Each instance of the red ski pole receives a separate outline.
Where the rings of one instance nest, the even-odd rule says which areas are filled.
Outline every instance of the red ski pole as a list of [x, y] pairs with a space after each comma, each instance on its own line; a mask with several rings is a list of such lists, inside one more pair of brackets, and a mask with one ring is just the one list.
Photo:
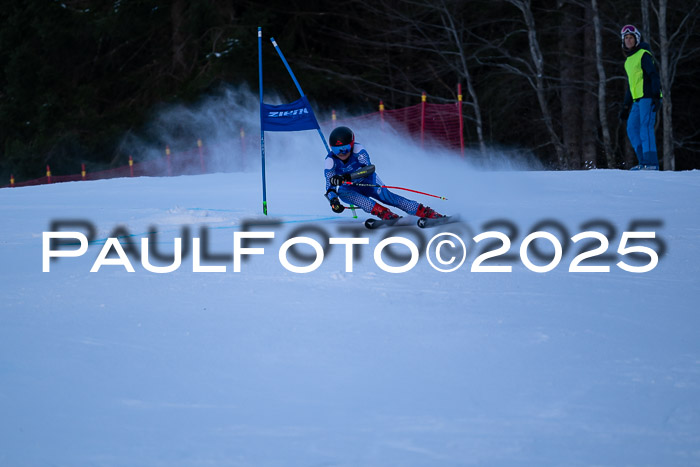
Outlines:
[[342, 182], [346, 185], [349, 185], [365, 187], [376, 187], [390, 189], [395, 189], [407, 191], [424, 195], [437, 198], [443, 200], [447, 200], [447, 198], [440, 196], [419, 191], [402, 187], [381, 185], [373, 184], [368, 184], [356, 183], [345, 181], [347, 182]]

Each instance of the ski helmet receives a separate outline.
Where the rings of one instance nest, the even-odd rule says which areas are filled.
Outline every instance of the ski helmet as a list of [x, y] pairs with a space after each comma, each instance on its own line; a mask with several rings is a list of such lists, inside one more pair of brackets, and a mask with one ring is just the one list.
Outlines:
[[622, 42], [624, 48], [624, 39], [626, 35], [630, 34], [634, 36], [636, 40], [636, 44], [634, 45], [639, 45], [641, 41], [641, 34], [639, 30], [634, 26], [629, 24], [622, 27], [620, 34]]
[[334, 154], [336, 154], [351, 152], [354, 144], [354, 134], [350, 128], [343, 126], [341, 126], [334, 129], [329, 136], [329, 143]]

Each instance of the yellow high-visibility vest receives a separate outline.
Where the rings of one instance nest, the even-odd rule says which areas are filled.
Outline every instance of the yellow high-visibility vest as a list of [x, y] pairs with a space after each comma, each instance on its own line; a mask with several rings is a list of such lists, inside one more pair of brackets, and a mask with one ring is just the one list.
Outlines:
[[637, 52], [627, 58], [624, 65], [628, 78], [628, 82], [631, 94], [634, 100], [644, 97], [644, 75], [641, 63], [642, 58], [645, 53], [648, 53], [653, 56], [648, 50], [640, 48]]

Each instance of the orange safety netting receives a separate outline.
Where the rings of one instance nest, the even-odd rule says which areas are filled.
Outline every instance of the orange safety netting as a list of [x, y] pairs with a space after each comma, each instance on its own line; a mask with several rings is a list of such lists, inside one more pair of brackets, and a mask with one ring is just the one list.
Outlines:
[[[340, 119], [335, 123], [349, 124], [366, 121], [389, 125], [399, 132], [407, 134], [421, 143], [436, 143], [452, 149], [463, 149], [462, 129], [460, 107], [461, 102], [452, 104], [437, 104], [422, 102], [415, 105], [399, 109], [383, 110], [355, 117]], [[160, 158], [148, 160], [110, 169], [82, 174], [46, 176], [31, 180], [0, 186], [0, 188], [30, 186], [73, 181], [109, 179], [113, 178], [147, 176], [172, 176], [208, 173], [206, 147], [200, 146], [192, 150], [174, 153]]]
[[366, 121], [378, 122], [390, 125], [398, 131], [410, 135], [419, 141], [428, 142], [435, 142], [452, 149], [460, 149], [464, 143], [460, 136], [460, 110], [457, 103], [453, 104], [435, 104], [426, 102], [399, 109], [379, 111], [355, 117], [338, 119], [336, 123], [351, 124]]

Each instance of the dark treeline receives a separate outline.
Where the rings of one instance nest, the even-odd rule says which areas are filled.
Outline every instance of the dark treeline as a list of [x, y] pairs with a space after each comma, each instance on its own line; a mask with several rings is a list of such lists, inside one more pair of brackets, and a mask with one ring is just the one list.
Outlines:
[[381, 98], [389, 109], [415, 104], [424, 91], [433, 102], [456, 101], [456, 83], [463, 85], [467, 141], [477, 152], [491, 145], [517, 147], [535, 153], [548, 168], [630, 167], [635, 160], [618, 115], [626, 86], [619, 34], [621, 25], [635, 23], [650, 44], [662, 74], [664, 105], [657, 132], [660, 159], [665, 170], [700, 168], [700, 119], [695, 114], [700, 105], [700, 41], [698, 1], [651, 0], [631, 1], [563, 0], [553, 1], [519, 0], [374, 0], [299, 1], [151, 0], [0, 0], [0, 185], [13, 173], [19, 179], [41, 176], [47, 162], [56, 173], [75, 173], [81, 161], [95, 168], [125, 164], [121, 143], [127, 133], [148, 137], [144, 130], [159, 108], [170, 103], [193, 103], [207, 95], [214, 95], [222, 86], [247, 84], [257, 92], [257, 26], [263, 26], [266, 70], [265, 87], [288, 99], [296, 99], [296, 92], [267, 38], [275, 36], [317, 110], [340, 108], [358, 112], [375, 111]]

